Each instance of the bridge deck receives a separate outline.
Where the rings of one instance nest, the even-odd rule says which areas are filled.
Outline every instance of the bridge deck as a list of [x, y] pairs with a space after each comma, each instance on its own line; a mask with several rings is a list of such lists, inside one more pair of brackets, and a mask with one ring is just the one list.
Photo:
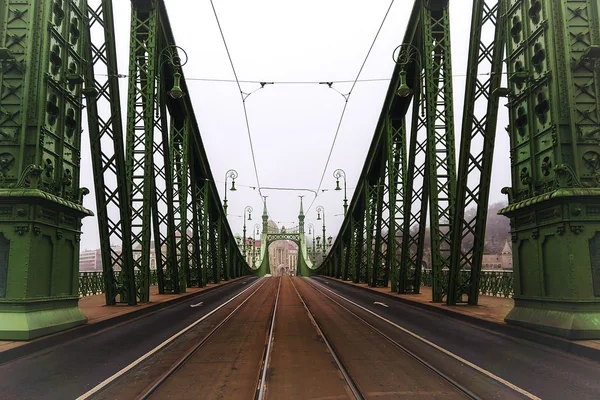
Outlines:
[[[166, 377], [153, 398], [197, 398], [198, 392], [206, 395], [202, 398], [251, 398], [258, 388], [266, 388], [267, 398], [352, 397], [340, 392], [345, 380], [348, 390], [357, 390], [366, 398], [433, 398], [462, 397], [465, 389], [482, 398], [558, 398], [597, 399], [600, 392], [598, 377], [600, 362], [573, 355], [543, 343], [520, 339], [502, 331], [483, 327], [441, 314], [410, 306], [381, 293], [323, 278], [246, 278], [187, 299], [171, 307], [107, 327], [100, 332], [80, 334], [61, 344], [42, 348], [26, 357], [9, 360], [0, 357], [0, 391], [3, 399], [40, 398], [50, 399], [81, 398], [135, 398]], [[282, 281], [270, 351], [266, 352], [278, 281]], [[300, 307], [294, 284], [321, 331], [307, 321], [308, 313]], [[267, 373], [263, 376], [265, 355], [269, 353]], [[336, 357], [327, 357], [325, 347]]]
[[[455, 314], [460, 317], [464, 317], [477, 323], [477, 319], [489, 327], [488, 323], [497, 324], [506, 328], [507, 324], [503, 321], [505, 317], [514, 306], [514, 302], [512, 298], [495, 297], [483, 295], [479, 297], [479, 305], [473, 306], [464, 304], [453, 306], [448, 306], [443, 303], [435, 303], [431, 301], [432, 296], [430, 287], [421, 287], [421, 293], [417, 294], [400, 294], [391, 292], [389, 287], [380, 287], [374, 288], [362, 283], [358, 284], [350, 281], [344, 281], [340, 279], [330, 278], [330, 279], [347, 284], [365, 289], [407, 302], [411, 302], [419, 306], [429, 307], [445, 313]], [[547, 335], [540, 333], [517, 328], [512, 329], [532, 336], [543, 337], [550, 341], [558, 343], [564, 343], [565, 347], [577, 345], [597, 351], [600, 358], [600, 340], [569, 340]], [[580, 354], [586, 350], [580, 350]]]
[[[219, 284], [208, 284], [202, 288], [187, 288], [186, 293], [178, 294], [158, 294], [158, 286], [150, 286], [150, 302], [146, 303], [140, 303], [135, 306], [130, 306], [125, 304], [109, 307], [105, 305], [105, 295], [101, 294], [82, 297], [79, 301], [79, 307], [86, 316], [88, 320], [86, 325], [88, 328], [92, 325], [102, 322], [110, 326], [122, 321], [152, 312], [183, 300], [202, 292], [230, 283], [243, 278], [243, 277], [220, 282]], [[54, 335], [42, 337], [29, 341], [0, 341], [0, 360], [2, 359], [1, 353], [19, 347], [59, 337], [69, 333], [61, 332]]]

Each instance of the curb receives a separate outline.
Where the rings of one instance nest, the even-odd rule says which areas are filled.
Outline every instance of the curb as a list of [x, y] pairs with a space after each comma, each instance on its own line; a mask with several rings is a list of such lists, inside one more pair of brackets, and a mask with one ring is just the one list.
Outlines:
[[217, 286], [210, 287], [200, 292], [189, 293], [173, 299], [158, 303], [153, 304], [137, 310], [100, 321], [96, 323], [81, 325], [70, 329], [37, 339], [20, 346], [0, 352], [0, 365], [64, 343], [71, 340], [80, 338], [83, 336], [93, 334], [110, 327], [139, 318], [178, 304], [216, 289], [225, 287], [244, 278], [249, 278], [249, 276], [242, 276], [242, 277], [231, 279], [222, 283]]
[[320, 275], [322, 278], [345, 285], [363, 290], [373, 294], [379, 294], [404, 304], [431, 312], [443, 315], [487, 329], [494, 332], [522, 339], [551, 347], [578, 356], [583, 357], [596, 362], [600, 362], [600, 350], [569, 341], [569, 340], [553, 336], [525, 328], [491, 321], [457, 312], [450, 309], [446, 309], [396, 296], [390, 293], [382, 293], [363, 286], [359, 286], [325, 276]]

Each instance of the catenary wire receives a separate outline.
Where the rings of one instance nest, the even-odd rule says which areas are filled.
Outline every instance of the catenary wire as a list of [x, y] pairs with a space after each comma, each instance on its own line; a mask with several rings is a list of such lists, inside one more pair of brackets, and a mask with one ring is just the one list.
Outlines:
[[251, 132], [249, 124], [248, 114], [246, 104], [246, 99], [249, 94], [245, 97], [240, 84], [229, 49], [226, 42], [225, 38], [217, 13], [214, 5], [213, 0], [210, 0], [211, 6], [213, 10], [218, 27], [230, 62], [237, 85], [241, 96], [244, 114], [247, 131], [252, 157], [254, 169], [256, 177], [259, 194], [262, 196], [261, 188], [253, 144]]
[[[346, 111], [351, 94], [358, 81], [366, 63], [386, 20], [393, 5], [395, 0], [391, 0], [390, 4], [385, 14], [374, 38], [362, 64], [352, 85], [348, 93], [345, 97], [344, 107], [343, 107], [330, 150], [325, 165], [318, 187], [316, 191], [318, 193], [321, 187], [331, 159], [331, 156], [333, 152]], [[307, 209], [306, 213], [308, 213], [314, 204], [319, 195], [317, 194]]]

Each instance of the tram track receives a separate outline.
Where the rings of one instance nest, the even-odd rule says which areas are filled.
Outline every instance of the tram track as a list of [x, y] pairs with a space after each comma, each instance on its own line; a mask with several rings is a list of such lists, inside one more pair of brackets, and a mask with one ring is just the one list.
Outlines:
[[281, 284], [282, 280], [280, 277], [279, 281], [277, 293], [273, 309], [269, 331], [268, 339], [266, 344], [265, 349], [259, 381], [257, 385], [257, 389], [255, 399], [259, 400], [263, 400], [266, 394], [267, 378], [268, 369], [270, 362], [270, 358], [271, 354], [275, 328], [275, 323], [281, 288]]
[[463, 394], [466, 398], [474, 400], [483, 400], [483, 398], [477, 395], [467, 388], [456, 381], [450, 376], [441, 371], [424, 359], [413, 352], [405, 346], [382, 331], [334, 298], [330, 296], [325, 292], [319, 288], [320, 287], [307, 279], [308, 285], [330, 301], [344, 310], [385, 340], [387, 342], [403, 352], [405, 354], [413, 359], [442, 379], [446, 381], [458, 391]]
[[[189, 362], [214, 338], [215, 338], [221, 333], [228, 322], [232, 321], [235, 317], [243, 315], [253, 297], [267, 284], [272, 281], [266, 280], [262, 284], [247, 297], [233, 310], [215, 326], [211, 330], [204, 338], [192, 347], [182, 356], [164, 373], [135, 398], [141, 400], [153, 398], [163, 389], [169, 381], [175, 379], [178, 372], [184, 369]], [[255, 386], [258, 388], [260, 384], [260, 378]], [[275, 308], [275, 304], [271, 312], [274, 316]]]
[[291, 280], [293, 286], [296, 293], [304, 307], [308, 315], [318, 334], [321, 338], [326, 346], [341, 375], [342, 374], [344, 381], [355, 400], [364, 400], [365, 398], [351, 376], [348, 370], [341, 360], [339, 356], [321, 327], [315, 318], [312, 312], [304, 300], [293, 281]]

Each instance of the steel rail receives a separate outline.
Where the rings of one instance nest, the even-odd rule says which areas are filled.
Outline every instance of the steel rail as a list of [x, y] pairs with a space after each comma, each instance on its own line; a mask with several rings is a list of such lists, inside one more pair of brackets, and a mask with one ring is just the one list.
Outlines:
[[277, 310], [278, 302], [280, 294], [281, 282], [283, 278], [280, 278], [279, 281], [277, 293], [273, 310], [273, 313], [270, 326], [269, 335], [263, 360], [263, 366], [261, 374], [259, 381], [257, 385], [257, 400], [264, 400], [266, 393], [266, 380], [272, 346], [274, 329], [275, 327], [275, 321]]
[[268, 280], [266, 280], [241, 303], [218, 324], [200, 341], [190, 349], [167, 371], [158, 378], [150, 388], [143, 393], [136, 399], [141, 400], [145, 400], [150, 398], [157, 389], [158, 389], [172, 376], [203, 346], [218, 330], [240, 310], [242, 306], [268, 282]]
[[314, 284], [310, 279], [306, 279], [309, 285], [346, 311], [362, 322], [385, 339], [391, 344], [401, 350], [427, 368], [446, 381], [470, 399], [475, 400], [482, 400], [484, 399], [476, 395], [468, 389], [454, 380], [454, 379], [447, 374], [444, 373], [422, 358], [398, 342], [387, 335], [360, 316], [320, 289], [318, 285]]
[[311, 321], [315, 327], [319, 336], [322, 338], [338, 368], [343, 376], [345, 381], [356, 400], [365, 400], [363, 395], [339, 357], [330, 343], [327, 337], [314, 317], [311, 311], [300, 294], [292, 280], [290, 280]]

